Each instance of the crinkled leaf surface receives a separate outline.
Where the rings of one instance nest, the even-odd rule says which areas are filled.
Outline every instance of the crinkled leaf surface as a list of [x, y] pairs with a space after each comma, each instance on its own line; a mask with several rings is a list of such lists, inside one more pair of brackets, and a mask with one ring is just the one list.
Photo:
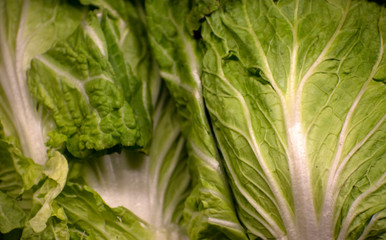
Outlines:
[[[340, 239], [384, 239], [386, 232], [386, 158], [385, 154], [386, 72], [384, 45], [386, 27], [385, 8], [379, 1], [353, 0], [200, 0], [168, 1], [80, 0], [84, 7], [75, 1], [10, 1], [0, 0], [0, 176], [0, 238], [47, 239]], [[171, 98], [164, 90], [158, 74], [165, 80]], [[147, 151], [149, 156], [131, 150]], [[31, 98], [28, 87], [36, 99]]]
[[147, 95], [143, 93], [141, 81], [132, 75], [130, 66], [126, 63], [122, 51], [119, 47], [119, 39], [118, 22], [103, 14], [101, 21], [91, 11], [87, 19], [67, 40], [59, 42], [46, 53], [35, 58], [31, 64], [31, 68], [28, 72], [29, 85], [32, 93], [38, 101], [51, 110], [57, 127], [50, 135], [51, 139], [49, 143], [55, 147], [65, 141], [68, 152], [77, 157], [85, 157], [93, 150], [101, 150], [112, 147], [118, 144], [136, 149], [146, 151], [150, 138], [152, 129], [148, 111], [146, 107]]
[[46, 129], [50, 129], [50, 125], [45, 123], [45, 118], [42, 114], [37, 112], [35, 104], [29, 92], [26, 80], [26, 72], [33, 57], [46, 51], [57, 41], [65, 38], [75, 30], [84, 14], [84, 10], [79, 4], [58, 0], [45, 2], [24, 0], [8, 1], [2, 0], [0, 3], [0, 57], [0, 117], [5, 127], [5, 132], [8, 136], [12, 135], [17, 138], [22, 150], [23, 154], [39, 163], [44, 163], [47, 157], [45, 144], [46, 138]]

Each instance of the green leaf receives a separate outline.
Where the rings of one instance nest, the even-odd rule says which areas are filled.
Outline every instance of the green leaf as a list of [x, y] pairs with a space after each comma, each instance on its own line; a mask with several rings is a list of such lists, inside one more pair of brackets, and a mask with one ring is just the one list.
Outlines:
[[55, 146], [64, 141], [69, 152], [76, 157], [80, 158], [88, 155], [94, 150], [101, 150], [113, 147], [118, 144], [129, 147], [146, 151], [151, 135], [151, 123], [144, 102], [147, 95], [142, 94], [142, 80], [132, 75], [130, 66], [126, 64], [122, 51], [117, 44], [120, 40], [117, 31], [117, 22], [104, 15], [100, 24], [95, 13], [90, 12], [87, 20], [66, 40], [58, 43], [46, 53], [37, 57], [32, 61], [31, 68], [28, 72], [28, 79], [32, 94], [36, 97], [39, 103], [43, 104], [52, 114], [56, 124], [55, 133], [50, 133], [54, 138], [47, 143]]
[[0, 118], [4, 125], [5, 129], [5, 135], [16, 137], [24, 155], [39, 163], [44, 163], [47, 157], [45, 143], [46, 139], [45, 132], [50, 129], [49, 119], [47, 119], [43, 112], [37, 110], [35, 103], [31, 97], [27, 84], [25, 74], [30, 65], [30, 62], [33, 57], [46, 51], [57, 41], [65, 38], [73, 32], [80, 22], [83, 15], [84, 8], [75, 3], [70, 3], [63, 0], [56, 0], [45, 2], [24, 0], [8, 1], [0, 0], [0, 114]]
[[151, 239], [152, 233], [152, 229], [132, 213], [123, 207], [111, 208], [105, 204], [101, 197], [96, 192], [86, 185], [83, 185], [75, 183], [68, 183], [61, 194], [57, 198], [56, 200], [59, 206], [63, 208], [68, 218], [68, 224], [72, 240], [81, 238], [86, 239]]
[[[117, 48], [116, 45], [121, 49], [125, 63], [129, 65], [133, 75], [137, 79], [141, 80], [142, 86], [138, 92], [138, 94], [143, 94], [143, 101], [142, 103], [148, 114], [152, 115], [150, 100], [151, 99], [152, 106], [154, 107], [161, 89], [161, 84], [158, 66], [153, 56], [150, 46], [144, 6], [143, 2], [139, 1], [111, 0], [80, 0], [84, 4], [90, 4], [98, 7], [114, 19], [116, 26], [116, 30], [108, 31], [113, 34], [109, 38], [114, 38], [118, 35], [118, 44], [116, 40], [109, 42], [112, 49], [113, 48]], [[150, 91], [150, 99], [149, 98], [149, 89]]]
[[[182, 134], [187, 140], [189, 158], [188, 163], [192, 177], [192, 191], [185, 202], [184, 215], [184, 223], [191, 239], [212, 238], [246, 239], [244, 231], [238, 220], [233, 206], [233, 202], [223, 170], [220, 164], [220, 158], [217, 154], [209, 123], [206, 117], [200, 76], [202, 55], [199, 45], [193, 37], [192, 28], [197, 29], [195, 22], [189, 22], [198, 20], [202, 15], [202, 9], [199, 9], [200, 3], [190, 10], [193, 1], [146, 1], [146, 6], [149, 30], [155, 55], [160, 65], [161, 76], [166, 82], [169, 90], [177, 105]], [[216, 7], [215, 3], [210, 8], [212, 12]], [[204, 13], [209, 14], [209, 10]], [[186, 19], [187, 14], [190, 18]]]
[[0, 222], [1, 220], [0, 228], [0, 232], [3, 233], [7, 233], [14, 229], [23, 227], [24, 225], [25, 220], [26, 216], [24, 212], [17, 203], [15, 199], [13, 199], [6, 194], [1, 191], [0, 192]]
[[203, 37], [207, 49], [203, 62], [203, 76], [204, 96], [236, 200], [240, 220], [248, 230], [250, 238], [329, 239], [350, 239], [367, 238], [363, 231], [372, 232], [366, 225], [374, 219], [373, 226], [377, 226], [375, 216], [385, 211], [385, 183], [386, 162], [385, 149], [386, 87], [382, 81], [372, 81], [383, 75], [384, 63], [385, 22], [384, 7], [374, 2], [360, 1], [262, 1], [231, 1], [210, 16], [203, 27]]
[[22, 235], [22, 239], [34, 239], [38, 240], [42, 239], [52, 239], [59, 240], [70, 239], [70, 231], [67, 225], [67, 217], [64, 212], [63, 208], [59, 207], [55, 202], [51, 206], [51, 216], [46, 223], [47, 227], [43, 231], [39, 232], [35, 232], [31, 227], [31, 225], [27, 225], [24, 229]]
[[60, 194], [64, 187], [66, 182], [68, 171], [68, 166], [67, 161], [63, 155], [58, 152], [54, 152], [47, 161], [44, 167], [44, 173], [47, 177], [41, 187], [36, 191], [34, 193], [31, 212], [31, 217], [28, 221], [29, 226], [33, 229], [33, 231], [38, 233], [43, 231], [47, 226], [47, 221], [53, 214], [55, 206], [53, 206], [55, 198]]
[[30, 159], [25, 157], [15, 145], [15, 139], [8, 137], [0, 136], [0, 154], [1, 158], [0, 165], [0, 190], [4, 193], [15, 199], [24, 193], [25, 191], [30, 189], [36, 184], [43, 178], [42, 170], [41, 166], [36, 164]]

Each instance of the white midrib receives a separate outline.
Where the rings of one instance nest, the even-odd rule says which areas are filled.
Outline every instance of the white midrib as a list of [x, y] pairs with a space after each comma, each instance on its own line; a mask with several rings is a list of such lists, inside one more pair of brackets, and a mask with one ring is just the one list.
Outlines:
[[[320, 236], [313, 202], [311, 182], [306, 151], [306, 144], [301, 123], [301, 96], [296, 94], [296, 70], [298, 46], [296, 36], [297, 28], [297, 24], [295, 19], [294, 30], [294, 37], [291, 58], [291, 62], [288, 89], [286, 96], [283, 96], [281, 91], [275, 83], [275, 80], [270, 69], [269, 64], [261, 48], [255, 35], [251, 34], [257, 44], [257, 48], [261, 54], [263, 63], [265, 68], [266, 75], [272, 86], [277, 93], [282, 103], [285, 119], [288, 141], [288, 158], [291, 178], [292, 190], [295, 206], [295, 229], [292, 228], [292, 220], [287, 218], [283, 219], [286, 226], [289, 239], [312, 239], [316, 236]], [[248, 26], [252, 34], [254, 32], [248, 17]], [[244, 9], [246, 17], [248, 16], [246, 10]]]
[[[315, 236], [327, 238], [331, 236], [325, 233], [321, 236], [321, 230], [327, 231], [320, 227], [316, 215], [316, 210], [313, 202], [313, 198], [311, 181], [306, 150], [306, 136], [303, 132], [301, 122], [302, 124], [301, 113], [301, 98], [305, 83], [312, 75], [317, 66], [321, 63], [327, 51], [337, 37], [345, 21], [349, 9], [350, 1], [348, 1], [342, 18], [339, 23], [333, 35], [322, 52], [300, 81], [297, 87], [295, 85], [295, 72], [297, 49], [296, 38], [294, 38], [294, 44], [291, 62], [291, 69], [289, 91], [290, 95], [288, 103], [288, 112], [287, 131], [289, 143], [289, 148], [291, 152], [290, 157], [292, 160], [290, 165], [294, 170], [294, 172], [291, 171], [291, 178], [293, 181], [293, 191], [295, 202], [296, 215], [297, 219], [297, 224], [302, 235], [307, 239], [313, 239]], [[297, 23], [295, 19], [294, 32], [296, 37]], [[297, 7], [296, 9], [296, 16], [297, 14]], [[300, 197], [302, 199], [296, 199]]]
[[[105, 43], [106, 42], [104, 39], [102, 40], [95, 31], [95, 29], [88, 24], [89, 23], [83, 22], [82, 24], [85, 32], [92, 40], [95, 44], [103, 56], [106, 57], [107, 47]], [[116, 37], [115, 39], [117, 39]]]
[[287, 118], [286, 125], [288, 141], [289, 164], [290, 170], [292, 188], [292, 192], [294, 200], [297, 231], [298, 234], [296, 239], [312, 239], [313, 236], [319, 236], [319, 230], [317, 226], [317, 221], [315, 207], [313, 203], [313, 199], [311, 183], [311, 178], [308, 165], [308, 160], [306, 152], [306, 143], [304, 140], [300, 115], [300, 110], [294, 100], [289, 100], [287, 108]]
[[[42, 63], [59, 75], [63, 77], [71, 83], [87, 101], [88, 102], [90, 102], [89, 98], [83, 85], [86, 81], [82, 82], [82, 80], [76, 78], [69, 73], [57, 66], [46, 57], [42, 55], [41, 55], [34, 57]], [[89, 80], [91, 79], [86, 79]]]
[[[162, 227], [166, 228], [173, 222], [172, 218], [175, 210], [179, 203], [180, 198], [175, 198], [167, 204], [165, 204], [165, 199], [166, 193], [169, 183], [173, 181], [172, 176], [177, 167], [181, 157], [186, 140], [184, 138], [180, 138], [177, 143], [176, 150], [174, 154], [172, 163], [164, 176], [165, 176], [159, 192], [158, 193], [158, 199], [162, 199], [161, 203], [158, 207], [158, 211], [163, 214], [160, 215], [160, 219], [162, 223]], [[184, 180], [180, 181], [179, 188], [174, 189], [174, 193], [179, 193], [178, 197], [183, 194], [183, 190], [189, 185], [189, 180], [191, 179], [184, 178]]]
[[298, 2], [297, 0], [295, 10], [293, 30], [293, 43], [291, 55], [291, 59], [290, 72], [288, 82], [288, 86], [286, 106], [284, 108], [285, 119], [288, 141], [288, 158], [291, 178], [292, 190], [295, 208], [296, 228], [297, 236], [294, 237], [297, 239], [311, 239], [320, 236], [317, 220], [312, 191], [311, 178], [306, 150], [306, 143], [302, 126], [301, 107], [301, 94], [297, 94], [297, 77], [296, 70], [298, 50], [297, 34], [298, 26], [297, 18], [298, 10]]
[[[162, 214], [164, 199], [164, 192], [167, 186], [161, 186], [161, 192], [158, 191], [160, 182], [159, 183], [161, 173], [161, 169], [163, 162], [168, 152], [172, 146], [175, 142], [180, 132], [180, 128], [174, 128], [172, 133], [169, 135], [167, 140], [165, 140], [165, 144], [162, 149], [161, 153], [156, 156], [158, 160], [156, 165], [154, 171], [149, 171], [149, 176], [152, 176], [149, 187], [150, 191], [149, 192], [149, 198], [150, 206], [149, 210], [154, 214], [149, 213], [148, 215], [149, 217], [148, 222], [157, 227], [161, 227], [163, 222], [163, 218]], [[181, 151], [182, 147], [182, 143], [178, 143], [178, 146], [176, 152], [176, 156]], [[149, 157], [149, 161], [152, 159]]]
[[[1, 27], [1, 37], [0, 37], [2, 53], [8, 78], [6, 83], [2, 84], [9, 100], [12, 105], [13, 119], [16, 126], [23, 152], [26, 156], [32, 158], [36, 163], [43, 164], [46, 160], [46, 150], [45, 141], [43, 135], [41, 123], [39, 115], [35, 110], [32, 99], [26, 81], [25, 69], [23, 69], [23, 58], [26, 44], [23, 40], [24, 28], [26, 20], [29, 1], [25, 0], [23, 4], [21, 12], [16, 41], [15, 54], [15, 58], [12, 57], [5, 36], [3, 27]], [[12, 64], [16, 64], [13, 67]]]

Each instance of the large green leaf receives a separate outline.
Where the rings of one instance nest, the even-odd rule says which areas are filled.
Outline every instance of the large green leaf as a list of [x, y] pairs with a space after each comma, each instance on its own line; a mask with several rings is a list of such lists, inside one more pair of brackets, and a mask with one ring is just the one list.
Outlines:
[[251, 238], [328, 239], [363, 239], [371, 232], [372, 236], [384, 233], [378, 223], [384, 222], [382, 216], [386, 210], [386, 150], [385, 146], [386, 90], [384, 79], [385, 60], [384, 47], [386, 24], [384, 7], [374, 2], [360, 1], [308, 1], [296, 0], [275, 2], [266, 0], [256, 1], [232, 1], [210, 16], [204, 27], [203, 35], [207, 48], [204, 60], [203, 79], [205, 101], [207, 105], [236, 200], [239, 215]]

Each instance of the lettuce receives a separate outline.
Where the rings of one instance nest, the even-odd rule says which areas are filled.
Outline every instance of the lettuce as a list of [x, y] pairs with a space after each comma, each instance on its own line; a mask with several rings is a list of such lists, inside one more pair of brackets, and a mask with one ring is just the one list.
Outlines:
[[386, 235], [386, 75], [385, 40], [386, 24], [385, 7], [381, 2], [361, 0], [255, 0], [145, 0], [82, 0], [76, 1], [0, 0], [0, 239], [337, 239], [384, 239]]

